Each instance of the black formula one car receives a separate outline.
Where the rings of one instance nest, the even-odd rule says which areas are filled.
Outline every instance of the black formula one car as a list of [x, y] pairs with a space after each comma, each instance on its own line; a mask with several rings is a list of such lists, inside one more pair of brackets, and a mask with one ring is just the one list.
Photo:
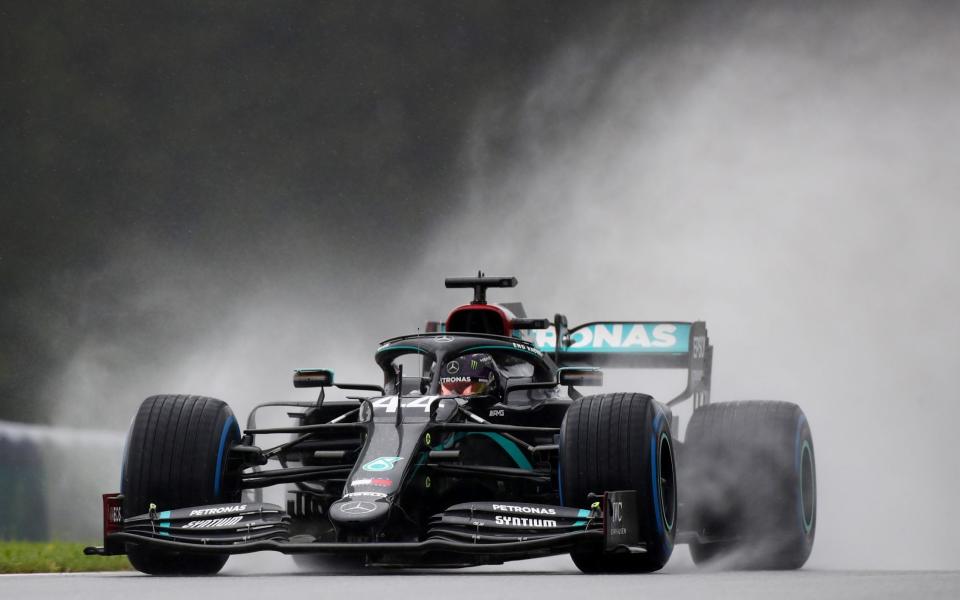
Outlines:
[[[520, 305], [486, 303], [487, 288], [516, 286], [515, 278], [480, 277], [447, 279], [446, 286], [474, 288], [473, 302], [454, 309], [445, 322], [428, 324], [428, 333], [387, 339], [374, 357], [383, 374], [382, 385], [336, 382], [332, 370], [296, 370], [294, 386], [321, 388], [316, 402], [262, 404], [253, 409], [243, 430], [227, 404], [211, 397], [162, 395], [146, 398], [133, 421], [124, 452], [121, 493], [104, 495], [104, 545], [85, 549], [86, 554], [127, 554], [134, 568], [149, 574], [215, 574], [232, 554], [273, 550], [314, 560], [374, 566], [460, 567], [568, 553], [583, 572], [651, 572], [665, 566], [676, 543], [689, 543], [696, 563], [719, 559], [729, 566], [788, 569], [802, 566], [811, 552], [816, 526], [815, 460], [809, 424], [796, 404], [765, 401], [710, 404], [712, 349], [704, 322], [594, 322], [570, 328], [562, 314], [551, 320], [526, 318]], [[583, 395], [577, 388], [602, 384], [600, 367], [687, 369], [687, 389], [664, 404], [643, 393]], [[289, 427], [257, 428], [254, 415], [265, 406], [293, 408]], [[682, 444], [672, 406], [692, 398], [693, 410]], [[286, 484], [286, 507], [262, 502], [262, 487]], [[330, 387], [356, 394], [338, 400], [325, 397]]]

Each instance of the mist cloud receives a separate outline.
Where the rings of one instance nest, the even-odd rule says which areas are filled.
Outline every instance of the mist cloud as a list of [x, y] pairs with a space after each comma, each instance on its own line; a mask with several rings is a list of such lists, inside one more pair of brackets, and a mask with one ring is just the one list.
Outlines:
[[[954, 428], [960, 413], [952, 391], [953, 372], [960, 361], [956, 309], [960, 284], [953, 267], [960, 253], [957, 231], [960, 129], [957, 10], [936, 4], [858, 3], [830, 4], [722, 3], [688, 17], [654, 40], [639, 40], [614, 27], [566, 47], [524, 95], [479, 115], [467, 154], [476, 174], [467, 189], [471, 210], [455, 222], [470, 223], [436, 245], [482, 246], [487, 272], [517, 274], [535, 317], [566, 311], [573, 323], [597, 319], [706, 319], [715, 345], [714, 400], [779, 399], [799, 403], [810, 417], [818, 456], [820, 511], [812, 566], [955, 568], [960, 560], [960, 529], [951, 515], [959, 464]], [[425, 261], [431, 270], [455, 270], [456, 262], [436, 251]], [[644, 388], [643, 379], [617, 373], [612, 384]]]

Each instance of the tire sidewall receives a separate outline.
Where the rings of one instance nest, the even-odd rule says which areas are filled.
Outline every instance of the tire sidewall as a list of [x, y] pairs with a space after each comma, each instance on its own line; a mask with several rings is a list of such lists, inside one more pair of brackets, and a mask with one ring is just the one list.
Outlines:
[[[652, 434], [649, 441], [650, 448], [648, 458], [649, 466], [651, 505], [644, 505], [644, 499], [638, 497], [638, 514], [648, 516], [647, 533], [648, 552], [655, 561], [665, 564], [672, 554], [677, 526], [677, 504], [675, 458], [673, 443], [669, 426], [669, 420], [663, 410], [654, 402], [650, 402], [651, 409], [654, 414], [652, 425]], [[661, 484], [665, 479], [673, 482], [673, 493], [665, 489]], [[669, 451], [670, 457], [664, 456]]]
[[794, 494], [797, 515], [795, 521], [796, 525], [792, 556], [784, 557], [800, 563], [796, 567], [802, 566], [811, 553], [816, 533], [818, 506], [816, 479], [816, 464], [811, 429], [803, 412], [798, 409], [795, 449], [796, 458], [794, 471], [795, 475]]

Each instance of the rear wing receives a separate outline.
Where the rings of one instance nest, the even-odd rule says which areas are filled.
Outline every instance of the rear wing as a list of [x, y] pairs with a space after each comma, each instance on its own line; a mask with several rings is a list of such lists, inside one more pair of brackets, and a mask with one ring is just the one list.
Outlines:
[[[672, 405], [692, 397], [695, 409], [709, 403], [712, 364], [712, 347], [709, 342], [706, 326], [704, 321], [687, 322], [669, 321], [646, 322], [628, 321], [590, 322], [567, 329], [565, 318], [558, 314], [552, 326], [539, 330], [518, 330], [520, 337], [531, 342], [541, 350], [551, 354], [558, 366], [588, 366], [606, 368], [657, 369], [686, 369], [688, 373], [687, 385], [683, 392], [666, 404]], [[558, 330], [561, 343], [557, 346]]]

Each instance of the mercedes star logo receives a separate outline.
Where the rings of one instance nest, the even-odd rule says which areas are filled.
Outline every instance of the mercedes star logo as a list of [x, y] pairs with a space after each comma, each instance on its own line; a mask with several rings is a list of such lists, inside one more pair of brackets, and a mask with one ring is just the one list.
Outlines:
[[446, 368], [447, 373], [453, 375], [457, 374], [460, 370], [460, 366], [459, 362], [454, 360], [447, 363]]
[[435, 341], [443, 343], [448, 343], [454, 341], [454, 338], [449, 336], [436, 336], [434, 339]]
[[339, 506], [339, 510], [344, 513], [351, 514], [366, 514], [374, 511], [376, 508], [375, 504], [370, 502], [358, 501], [345, 503]]

